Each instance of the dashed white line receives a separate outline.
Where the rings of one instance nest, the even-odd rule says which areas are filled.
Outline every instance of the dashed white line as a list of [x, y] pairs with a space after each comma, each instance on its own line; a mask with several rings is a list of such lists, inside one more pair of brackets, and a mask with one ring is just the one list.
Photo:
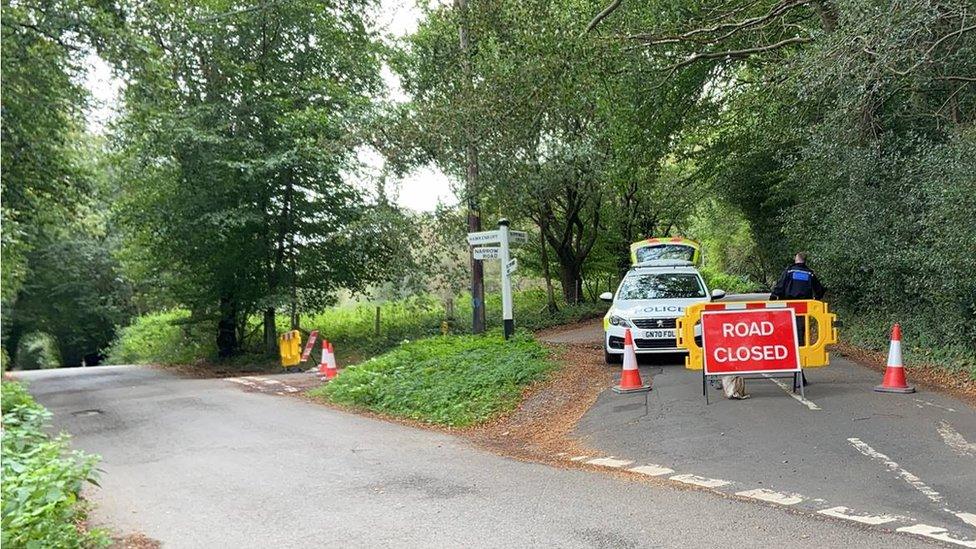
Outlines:
[[587, 461], [588, 464], [608, 467], [617, 468], [632, 464], [634, 462], [630, 460], [615, 459], [612, 457], [608, 457], [606, 458], [598, 458]]
[[954, 537], [949, 534], [946, 529], [925, 524], [915, 524], [915, 525], [897, 528], [897, 532], [909, 533], [926, 537], [953, 544], [976, 549], [976, 541], [960, 539]]
[[805, 499], [798, 494], [787, 494], [765, 489], [755, 489], [737, 492], [736, 495], [778, 504], [783, 505], [794, 505], [800, 503]]
[[956, 409], [950, 407], [939, 405], [923, 399], [915, 398], [914, 400], [920, 408], [923, 405], [937, 408], [945, 410], [951, 412], [956, 412]]
[[684, 483], [710, 488], [716, 488], [731, 484], [729, 481], [718, 479], [714, 479], [688, 474], [682, 474], [669, 477], [672, 480]]
[[773, 382], [783, 390], [790, 396], [813, 411], [818, 411], [822, 409], [819, 406], [813, 402], [796, 393], [794, 393], [792, 388], [784, 382], [779, 379], [763, 376], [767, 379]]
[[941, 421], [938, 432], [947, 446], [951, 448], [961, 455], [976, 455], [976, 444], [970, 443], [946, 421]]
[[819, 514], [858, 522], [870, 525], [877, 525], [889, 523], [898, 520], [898, 517], [884, 515], [852, 514], [850, 509], [843, 506], [840, 506], [818, 511]]
[[572, 461], [576, 461], [577, 462], [585, 460], [589, 458], [589, 456], [584, 455], [582, 456], [577, 456], [569, 459]]
[[671, 474], [675, 472], [673, 469], [653, 464], [645, 465], [631, 468], [627, 470], [650, 476], [659, 476], [667, 474]]
[[936, 491], [923, 482], [920, 478], [900, 467], [898, 463], [892, 460], [886, 455], [873, 449], [872, 447], [862, 441], [858, 438], [849, 438], [848, 440], [854, 448], [866, 456], [882, 462], [886, 468], [893, 472], [918, 491], [934, 502], [939, 502], [943, 501], [944, 497]]

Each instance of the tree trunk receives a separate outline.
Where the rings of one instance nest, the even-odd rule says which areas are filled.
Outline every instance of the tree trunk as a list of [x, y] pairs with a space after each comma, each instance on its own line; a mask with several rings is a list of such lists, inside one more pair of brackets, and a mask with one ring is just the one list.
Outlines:
[[219, 358], [227, 358], [233, 356], [238, 349], [237, 328], [237, 307], [232, 298], [222, 296], [220, 299], [220, 318], [218, 324], [217, 345]]
[[581, 295], [580, 265], [576, 263], [566, 263], [560, 262], [560, 280], [563, 292], [564, 298], [567, 304], [577, 304]]
[[[469, 121], [464, 121], [466, 148], [466, 189], [468, 208], [467, 223], [469, 232], [477, 232], [481, 230], [481, 219], [478, 202], [479, 184], [479, 152]], [[484, 297], [484, 278], [483, 263], [474, 259], [472, 250], [470, 260], [472, 271], [471, 293], [472, 297], [472, 333], [484, 333], [486, 323]], [[460, 16], [460, 20], [458, 32], [460, 49], [462, 53], [462, 68], [465, 80], [465, 94], [471, 93], [472, 75], [470, 59], [470, 42], [468, 34], [468, 13], [467, 0], [455, 0], [454, 5]]]
[[540, 231], [541, 258], [543, 273], [546, 285], [547, 299], [547, 309], [550, 313], [554, 313], [558, 311], [558, 307], [555, 300], [554, 294], [554, 290], [548, 256], [548, 247], [546, 241], [544, 229]]
[[266, 352], [270, 355], [277, 355], [278, 349], [275, 316], [275, 309], [270, 307], [265, 310], [263, 316], [263, 337]]

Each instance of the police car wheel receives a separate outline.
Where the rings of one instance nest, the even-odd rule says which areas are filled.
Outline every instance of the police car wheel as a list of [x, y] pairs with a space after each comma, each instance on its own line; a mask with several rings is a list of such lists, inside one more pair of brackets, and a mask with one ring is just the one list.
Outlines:
[[615, 354], [609, 353], [605, 348], [605, 360], [606, 364], [611, 365], [617, 365], [622, 363], [622, 358], [623, 358], [622, 354]]

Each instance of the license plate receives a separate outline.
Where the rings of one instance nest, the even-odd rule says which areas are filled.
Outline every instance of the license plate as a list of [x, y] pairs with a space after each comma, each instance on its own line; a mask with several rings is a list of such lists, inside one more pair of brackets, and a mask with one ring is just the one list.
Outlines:
[[659, 329], [655, 330], [649, 330], [645, 331], [644, 337], [647, 339], [676, 339], [676, 331], [673, 329]]

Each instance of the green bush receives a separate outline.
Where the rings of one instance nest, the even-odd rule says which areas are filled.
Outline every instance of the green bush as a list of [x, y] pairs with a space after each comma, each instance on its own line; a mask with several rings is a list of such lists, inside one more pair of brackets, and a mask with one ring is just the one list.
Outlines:
[[192, 322], [189, 311], [176, 309], [168, 311], [147, 314], [136, 318], [132, 324], [120, 330], [118, 336], [107, 351], [106, 364], [186, 364], [202, 358], [207, 359], [216, 356], [215, 335], [212, 322]]
[[878, 310], [857, 314], [843, 307], [835, 311], [843, 324], [840, 333], [841, 339], [857, 346], [881, 352], [888, 350], [892, 325], [898, 321], [901, 325], [903, 338], [902, 348], [906, 364], [929, 364], [938, 366], [952, 372], [964, 373], [971, 379], [976, 380], [976, 352], [961, 339], [943, 339], [932, 335], [937, 329], [927, 324], [925, 317], [921, 316], [910, 317], [901, 315], [895, 312]]
[[16, 368], [27, 370], [58, 368], [61, 364], [61, 356], [57, 340], [49, 334], [42, 332], [31, 332], [22, 336], [18, 342], [15, 357]]
[[[393, 348], [405, 340], [414, 340], [441, 334], [442, 326], [446, 320], [449, 333], [470, 333], [471, 303], [469, 298], [456, 298], [453, 318], [448, 318], [443, 301], [429, 296], [417, 296], [380, 304], [380, 332], [376, 335], [375, 326], [376, 303], [368, 303], [332, 308], [322, 312], [303, 316], [302, 327], [307, 330], [317, 330], [333, 343], [341, 363], [377, 355]], [[197, 323], [189, 324], [190, 314], [183, 309], [143, 315], [121, 331], [108, 351], [106, 362], [111, 364], [144, 363], [169, 364], [184, 364], [200, 359], [212, 359], [216, 354], [212, 324]], [[600, 316], [607, 310], [603, 302], [572, 305], [561, 304], [557, 313], [548, 313], [544, 290], [532, 290], [517, 293], [513, 299], [516, 325], [521, 329], [534, 330]], [[501, 295], [492, 294], [487, 297], [487, 322], [489, 329], [501, 327]], [[255, 334], [245, 351], [261, 354], [261, 318], [256, 316], [249, 320], [248, 333]], [[280, 314], [276, 319], [277, 331], [281, 333], [289, 329], [289, 318]], [[236, 360], [246, 362], [262, 359], [250, 353]]]
[[68, 449], [68, 436], [49, 437], [45, 432], [51, 413], [34, 402], [23, 388], [12, 382], [3, 382], [2, 387], [3, 409], [2, 454], [2, 530], [0, 545], [6, 548], [38, 548], [47, 547], [72, 548], [104, 546], [108, 544], [108, 537], [100, 530], [85, 530], [78, 528], [85, 516], [84, 506], [78, 495], [85, 480], [94, 482], [94, 468], [98, 458]]
[[517, 405], [522, 391], [527, 385], [544, 377], [555, 365], [547, 356], [547, 351], [526, 334], [520, 334], [507, 342], [497, 332], [483, 336], [439, 336], [404, 344], [392, 351], [346, 369], [335, 381], [309, 392], [311, 396], [342, 404], [360, 407], [395, 416], [452, 426], [464, 426], [482, 422]]

